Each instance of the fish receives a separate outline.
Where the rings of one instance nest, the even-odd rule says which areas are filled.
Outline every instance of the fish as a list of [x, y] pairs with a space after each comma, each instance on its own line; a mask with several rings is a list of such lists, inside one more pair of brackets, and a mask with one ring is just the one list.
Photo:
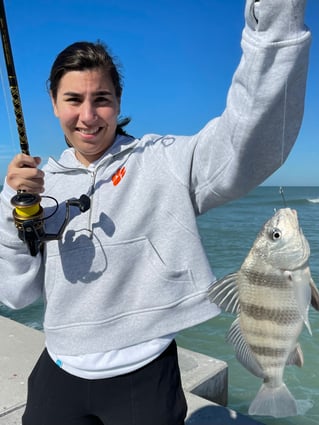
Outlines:
[[319, 311], [319, 292], [312, 278], [309, 265], [310, 249], [309, 244], [300, 227], [296, 210], [289, 208], [281, 208], [263, 225], [239, 270], [220, 279], [209, 288], [208, 298], [223, 310], [237, 315], [226, 336], [226, 340], [234, 346], [237, 360], [250, 372], [263, 380], [260, 389], [249, 407], [248, 415], [283, 417], [298, 415], [297, 402], [283, 381], [284, 370], [287, 365], [303, 366], [304, 362], [303, 354], [298, 338], [304, 326], [311, 332], [308, 314], [310, 304]]

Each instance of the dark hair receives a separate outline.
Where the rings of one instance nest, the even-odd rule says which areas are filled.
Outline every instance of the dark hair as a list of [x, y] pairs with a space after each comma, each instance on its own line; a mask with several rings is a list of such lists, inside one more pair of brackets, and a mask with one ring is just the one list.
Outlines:
[[[123, 88], [122, 77], [119, 70], [120, 66], [115, 63], [115, 58], [111, 56], [106, 45], [100, 41], [95, 42], [97, 43], [87, 42], [76, 42], [70, 45], [60, 52], [53, 63], [47, 84], [53, 99], [56, 100], [58, 88], [61, 79], [68, 71], [79, 71], [99, 68], [107, 72], [111, 79], [115, 89], [115, 93], [119, 100], [121, 97]], [[117, 131], [118, 134], [126, 134], [122, 128], [130, 122], [130, 118], [125, 118], [118, 122]]]

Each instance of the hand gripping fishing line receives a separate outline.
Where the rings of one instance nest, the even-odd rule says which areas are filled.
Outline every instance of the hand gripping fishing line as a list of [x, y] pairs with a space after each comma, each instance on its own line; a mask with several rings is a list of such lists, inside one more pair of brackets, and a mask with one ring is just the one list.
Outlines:
[[[14, 208], [13, 213], [14, 221], [17, 228], [19, 238], [28, 244], [30, 253], [33, 257], [38, 254], [44, 242], [48, 241], [61, 239], [64, 231], [70, 220], [70, 206], [75, 206], [79, 208], [81, 212], [87, 211], [90, 207], [90, 200], [88, 196], [83, 195], [78, 199], [70, 199], [66, 201], [66, 212], [64, 221], [57, 234], [46, 234], [44, 226], [44, 221], [53, 216], [56, 212], [59, 206], [56, 199], [48, 196], [44, 196], [54, 200], [56, 204], [56, 208], [51, 215], [44, 217], [43, 209], [40, 204], [42, 198], [37, 194], [33, 194], [22, 190], [18, 190], [17, 194], [10, 200]], [[20, 96], [13, 58], [3, 0], [0, 0], [0, 28], [7, 73], [19, 137], [21, 151], [23, 154], [30, 155]]]

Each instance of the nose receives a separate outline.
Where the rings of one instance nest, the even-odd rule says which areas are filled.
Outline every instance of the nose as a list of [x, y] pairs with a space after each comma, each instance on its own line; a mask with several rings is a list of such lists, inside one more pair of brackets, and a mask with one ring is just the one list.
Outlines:
[[95, 122], [97, 118], [97, 112], [95, 107], [90, 101], [86, 101], [82, 103], [80, 110], [80, 120], [84, 123], [89, 125], [90, 124]]

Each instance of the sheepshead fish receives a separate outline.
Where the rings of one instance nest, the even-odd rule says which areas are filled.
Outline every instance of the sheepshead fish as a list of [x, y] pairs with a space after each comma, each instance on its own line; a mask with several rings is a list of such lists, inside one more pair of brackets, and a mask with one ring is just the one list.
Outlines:
[[299, 226], [297, 212], [289, 208], [284, 208], [278, 210], [263, 226], [239, 271], [225, 277], [212, 285], [209, 291], [209, 299], [228, 312], [237, 313], [237, 318], [232, 324], [226, 338], [234, 346], [237, 358], [251, 373], [263, 379], [263, 384], [249, 408], [249, 414], [256, 415], [280, 417], [293, 416], [297, 414], [297, 406], [294, 398], [283, 381], [284, 369], [286, 365], [303, 366], [303, 355], [298, 339], [304, 324], [311, 333], [308, 317], [308, 311], [310, 304], [319, 310], [319, 293], [312, 279], [308, 263], [310, 252], [309, 245]]

